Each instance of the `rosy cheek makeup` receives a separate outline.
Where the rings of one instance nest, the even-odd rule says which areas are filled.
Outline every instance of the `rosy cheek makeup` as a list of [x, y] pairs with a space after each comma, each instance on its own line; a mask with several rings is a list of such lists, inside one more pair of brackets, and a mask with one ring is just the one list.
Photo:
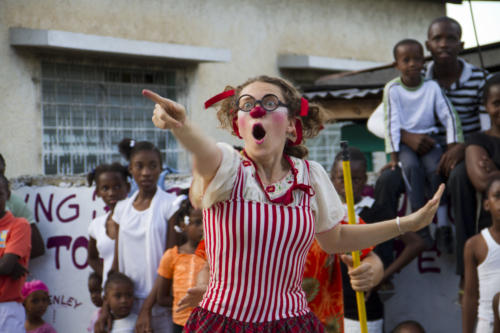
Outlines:
[[[249, 121], [246, 115], [244, 113], [243, 115], [239, 114], [237, 119], [237, 123], [241, 133], [246, 127], [248, 127], [248, 121]], [[241, 111], [238, 113], [242, 113]]]
[[272, 122], [274, 123], [279, 122], [287, 121], [288, 119], [288, 113], [286, 109], [282, 110], [280, 109], [278, 109], [270, 113]]

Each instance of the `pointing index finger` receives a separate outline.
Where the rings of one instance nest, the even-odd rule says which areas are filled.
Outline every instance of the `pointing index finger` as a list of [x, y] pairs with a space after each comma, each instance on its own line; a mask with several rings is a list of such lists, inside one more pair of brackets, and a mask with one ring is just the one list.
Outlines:
[[147, 89], [143, 89], [142, 92], [143, 96], [144, 96], [148, 98], [154, 102], [161, 105], [165, 105], [167, 100], [158, 94], [152, 91]]

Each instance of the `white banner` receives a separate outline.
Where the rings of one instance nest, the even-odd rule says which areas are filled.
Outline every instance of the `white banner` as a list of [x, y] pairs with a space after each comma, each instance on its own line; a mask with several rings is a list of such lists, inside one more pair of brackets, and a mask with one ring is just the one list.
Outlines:
[[32, 212], [45, 243], [46, 254], [29, 262], [29, 272], [28, 280], [39, 279], [45, 282], [49, 288], [51, 304], [43, 318], [55, 327], [58, 332], [86, 332], [93, 314], [96, 309], [90, 299], [87, 284], [88, 275], [91, 271], [87, 264], [88, 225], [94, 217], [104, 214], [104, 202], [94, 195], [94, 188], [78, 187], [67, 187], [45, 186], [41, 187], [21, 187], [14, 193], [24, 199]]

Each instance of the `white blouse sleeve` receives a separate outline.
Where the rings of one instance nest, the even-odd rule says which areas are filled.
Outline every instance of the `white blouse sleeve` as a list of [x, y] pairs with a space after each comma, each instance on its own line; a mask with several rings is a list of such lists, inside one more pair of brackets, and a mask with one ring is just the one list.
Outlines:
[[115, 206], [114, 210], [113, 211], [112, 220], [118, 224], [119, 226], [123, 213], [123, 212], [130, 198], [128, 198], [118, 202]]
[[315, 192], [315, 194], [311, 203], [311, 207], [315, 215], [315, 232], [318, 233], [324, 232], [329, 230], [336, 226], [344, 218], [345, 212], [340, 199], [328, 175], [322, 166], [318, 163], [313, 161], [309, 161], [310, 165], [310, 172], [311, 184]]
[[224, 143], [216, 143], [222, 152], [222, 161], [214, 177], [207, 187], [203, 195], [201, 204], [202, 208], [208, 208], [218, 202], [229, 199], [236, 178], [237, 172], [241, 162], [241, 157], [238, 151], [235, 150], [231, 145]]

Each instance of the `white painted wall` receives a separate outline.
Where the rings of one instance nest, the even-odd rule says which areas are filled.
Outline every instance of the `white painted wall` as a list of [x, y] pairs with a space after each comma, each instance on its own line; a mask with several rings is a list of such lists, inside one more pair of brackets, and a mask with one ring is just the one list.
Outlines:
[[2, 103], [0, 110], [0, 150], [8, 162], [7, 175], [11, 177], [23, 174], [36, 174], [41, 172], [41, 133], [39, 95], [39, 59], [33, 52], [16, 50], [8, 45], [8, 27], [56, 30], [157, 42], [223, 48], [231, 50], [232, 61], [228, 63], [205, 63], [189, 69], [188, 106], [194, 121], [203, 125], [204, 130], [219, 140], [231, 141], [230, 135], [218, 130], [213, 111], [202, 111], [202, 104], [206, 99], [219, 92], [228, 84], [238, 84], [250, 77], [260, 74], [279, 75], [277, 60], [279, 54], [296, 54], [379, 62], [391, 62], [392, 47], [400, 38], [411, 37], [424, 41], [427, 25], [432, 19], [445, 13], [445, 6], [437, 2], [412, 0], [352, 0], [255, 0], [251, 1], [217, 0], [206, 1], [198, 0], [143, 0], [139, 1], [123, 0], [0, 0], [0, 99]]

